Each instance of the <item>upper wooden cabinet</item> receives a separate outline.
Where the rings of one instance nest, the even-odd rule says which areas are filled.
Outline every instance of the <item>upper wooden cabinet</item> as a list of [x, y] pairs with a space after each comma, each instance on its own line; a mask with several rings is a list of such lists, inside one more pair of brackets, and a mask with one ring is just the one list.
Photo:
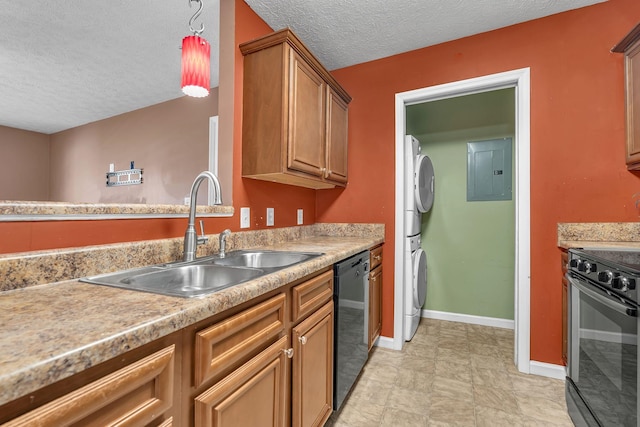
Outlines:
[[317, 189], [347, 185], [347, 148], [348, 104], [352, 99], [290, 29], [285, 29], [256, 40], [241, 44], [240, 48], [244, 56], [243, 135], [243, 177], [271, 181]]
[[639, 24], [612, 49], [612, 52], [624, 53], [625, 80], [626, 130], [626, 162], [628, 170], [640, 170], [640, 24]]

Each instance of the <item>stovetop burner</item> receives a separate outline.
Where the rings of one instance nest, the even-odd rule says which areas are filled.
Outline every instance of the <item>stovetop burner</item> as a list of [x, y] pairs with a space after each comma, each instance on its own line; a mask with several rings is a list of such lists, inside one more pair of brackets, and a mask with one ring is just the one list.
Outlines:
[[634, 303], [638, 303], [638, 291], [636, 287], [640, 287], [640, 250], [590, 248], [585, 249], [569, 249], [569, 274], [584, 278], [606, 290], [616, 294]]

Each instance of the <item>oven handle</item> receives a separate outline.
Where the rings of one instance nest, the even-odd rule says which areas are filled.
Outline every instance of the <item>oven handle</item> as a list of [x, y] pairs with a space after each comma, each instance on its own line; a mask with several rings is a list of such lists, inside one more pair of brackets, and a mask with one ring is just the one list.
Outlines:
[[597, 301], [622, 314], [632, 317], [638, 317], [638, 312], [637, 308], [612, 299], [609, 294], [599, 288], [586, 285], [578, 279], [573, 278], [567, 274], [567, 277], [571, 284], [577, 287], [581, 291], [588, 295]]

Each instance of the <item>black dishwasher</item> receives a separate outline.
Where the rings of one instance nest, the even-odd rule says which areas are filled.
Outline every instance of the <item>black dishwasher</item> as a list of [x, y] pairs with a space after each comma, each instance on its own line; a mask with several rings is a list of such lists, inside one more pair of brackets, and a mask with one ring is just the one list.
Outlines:
[[368, 342], [369, 268], [369, 251], [367, 250], [342, 261], [334, 265], [334, 299], [335, 315], [334, 344], [334, 410], [339, 410], [368, 358]]

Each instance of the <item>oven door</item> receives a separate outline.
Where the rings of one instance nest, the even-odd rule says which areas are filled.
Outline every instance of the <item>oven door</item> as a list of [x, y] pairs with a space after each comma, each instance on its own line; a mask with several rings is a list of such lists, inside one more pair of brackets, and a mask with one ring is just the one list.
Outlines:
[[567, 276], [571, 284], [569, 298], [569, 341], [567, 393], [567, 403], [570, 414], [576, 426], [621, 426], [638, 427], [638, 400], [637, 396], [638, 382], [637, 368], [638, 328], [638, 307], [630, 302], [611, 294], [596, 284], [578, 277], [570, 271]]

